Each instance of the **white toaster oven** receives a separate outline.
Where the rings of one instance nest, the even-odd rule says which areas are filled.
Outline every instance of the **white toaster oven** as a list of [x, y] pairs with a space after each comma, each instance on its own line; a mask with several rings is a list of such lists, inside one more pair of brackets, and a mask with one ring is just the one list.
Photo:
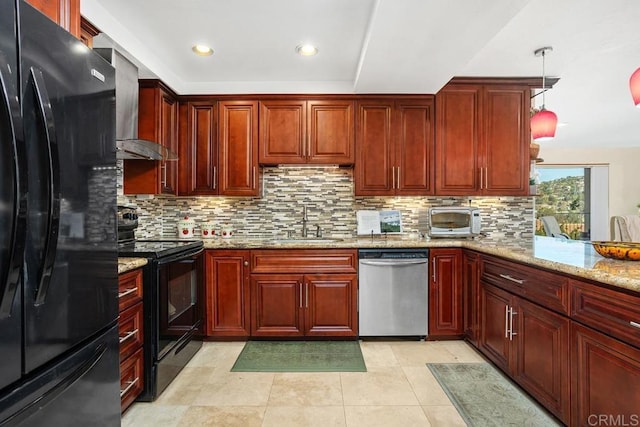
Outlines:
[[481, 230], [481, 217], [479, 208], [467, 207], [433, 207], [429, 209], [429, 237], [471, 237], [479, 234]]

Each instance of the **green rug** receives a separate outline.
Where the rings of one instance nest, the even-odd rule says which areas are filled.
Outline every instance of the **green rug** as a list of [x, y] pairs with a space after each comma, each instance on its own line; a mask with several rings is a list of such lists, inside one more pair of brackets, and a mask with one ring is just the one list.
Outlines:
[[239, 356], [231, 370], [233, 372], [366, 372], [366, 368], [358, 341], [248, 341]]
[[545, 412], [540, 406], [489, 363], [433, 364], [428, 363], [427, 365], [459, 412], [468, 425], [477, 427], [492, 426], [500, 427], [509, 426], [562, 426], [557, 421]]

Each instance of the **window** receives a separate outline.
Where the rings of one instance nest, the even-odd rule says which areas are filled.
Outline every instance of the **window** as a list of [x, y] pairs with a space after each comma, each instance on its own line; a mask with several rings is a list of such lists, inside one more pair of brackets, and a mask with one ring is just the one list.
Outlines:
[[536, 209], [536, 224], [535, 233], [540, 236], [545, 234], [540, 218], [544, 216], [554, 216], [559, 225], [562, 232], [568, 234], [572, 239], [589, 240], [608, 240], [609, 227], [608, 222], [608, 166], [537, 165], [535, 173], [539, 182], [538, 187], [538, 196], [535, 201]]

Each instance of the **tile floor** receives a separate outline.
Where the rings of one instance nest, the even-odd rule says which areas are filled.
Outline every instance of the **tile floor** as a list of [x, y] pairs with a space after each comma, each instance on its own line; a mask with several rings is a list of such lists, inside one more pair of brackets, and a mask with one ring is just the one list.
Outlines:
[[244, 342], [206, 342], [201, 350], [161, 396], [154, 403], [134, 403], [123, 416], [122, 425], [163, 427], [178, 426], [281, 426], [329, 426], [385, 426], [465, 426], [464, 422], [425, 364], [430, 363], [480, 362], [484, 359], [463, 341], [420, 342], [416, 341], [361, 341], [361, 346], [368, 372], [364, 373], [261, 373], [229, 372], [243, 346]]

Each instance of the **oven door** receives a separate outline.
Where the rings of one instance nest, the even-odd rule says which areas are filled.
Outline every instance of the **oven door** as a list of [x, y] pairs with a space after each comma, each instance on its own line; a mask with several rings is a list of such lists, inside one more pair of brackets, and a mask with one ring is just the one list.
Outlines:
[[188, 339], [199, 333], [202, 326], [203, 312], [203, 280], [202, 249], [198, 253], [159, 263], [159, 279], [158, 283], [159, 303], [159, 340], [157, 360], [161, 360], [165, 355]]

